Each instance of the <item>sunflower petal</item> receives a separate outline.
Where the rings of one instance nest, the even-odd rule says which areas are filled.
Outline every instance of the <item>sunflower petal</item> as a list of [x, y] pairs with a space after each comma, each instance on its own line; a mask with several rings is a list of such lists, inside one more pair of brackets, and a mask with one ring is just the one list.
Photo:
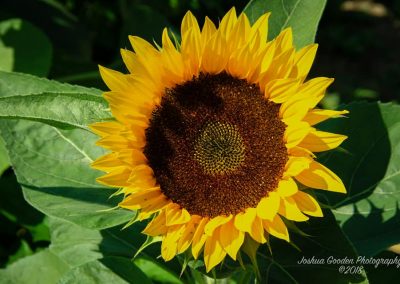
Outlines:
[[248, 208], [244, 211], [246, 212], [241, 212], [235, 216], [234, 224], [237, 229], [242, 231], [244, 232], [248, 232], [250, 233], [252, 229], [252, 224], [255, 218], [256, 218], [257, 210], [254, 208]]
[[195, 215], [193, 216], [192, 216], [190, 221], [185, 225], [185, 228], [181, 237], [179, 240], [178, 245], [178, 254], [183, 252], [187, 250], [191, 243], [194, 235], [195, 233], [196, 225], [202, 217]]
[[174, 208], [167, 210], [166, 215], [166, 225], [169, 226], [181, 224], [184, 224], [190, 221], [191, 217], [187, 210], [183, 208], [175, 207], [177, 208]]
[[299, 221], [299, 222], [308, 220], [309, 218], [301, 212], [296, 203], [292, 197], [281, 198], [281, 202], [279, 210], [279, 214], [285, 217], [286, 219], [295, 221]]
[[279, 207], [280, 203], [280, 199], [279, 195], [275, 192], [270, 192], [267, 197], [262, 198], [257, 206], [257, 216], [258, 216], [263, 219], [267, 219], [272, 220], [275, 215], [277, 214]]
[[208, 237], [205, 244], [204, 255], [204, 262], [206, 267], [206, 271], [208, 272], [214, 267], [220, 263], [225, 258], [226, 254], [225, 250], [223, 248], [219, 242], [219, 230], [217, 230], [215, 234], [212, 236]]
[[217, 216], [213, 218], [209, 221], [205, 227], [205, 232], [208, 236], [212, 236], [215, 229], [224, 224], [228, 222], [232, 219], [232, 215], [226, 216], [220, 215], [222, 216]]
[[234, 225], [234, 220], [232, 219], [227, 223], [226, 223], [219, 228], [220, 232], [219, 237], [220, 244], [221, 244], [223, 248], [232, 259], [236, 260], [237, 253], [243, 243], [245, 234], [241, 231], [236, 229]]
[[291, 77], [299, 78], [303, 81], [307, 76], [310, 70], [314, 60], [317, 51], [318, 45], [319, 44], [312, 44], [303, 48], [296, 53], [294, 63], [297, 67], [293, 69], [296, 71], [292, 71]]
[[298, 187], [296, 183], [292, 178], [287, 178], [289, 179], [283, 179], [279, 181], [277, 192], [280, 196], [285, 197], [291, 196], [297, 193], [298, 191]]
[[313, 129], [308, 134], [298, 145], [300, 147], [305, 148], [313, 152], [320, 152], [330, 150], [335, 148], [339, 146], [348, 136], [321, 131]]
[[290, 149], [296, 146], [307, 136], [311, 129], [308, 124], [309, 123], [298, 121], [300, 122], [293, 123], [287, 126], [285, 130], [284, 137], [284, 138], [286, 142], [286, 147]]
[[286, 226], [282, 220], [279, 215], [276, 215], [272, 221], [266, 220], [263, 221], [263, 225], [266, 231], [270, 234], [278, 238], [285, 240], [289, 242], [289, 234], [288, 230]]
[[265, 87], [265, 91], [264, 93], [266, 98], [275, 103], [282, 103], [293, 97], [296, 93], [299, 84], [299, 80], [297, 79], [289, 78], [287, 79], [279, 79], [273, 80], [267, 83]]
[[162, 210], [159, 215], [156, 216], [146, 227], [142, 232], [143, 233], [147, 235], [153, 236], [157, 236], [166, 234], [168, 229], [166, 225], [165, 212], [166, 211]]
[[309, 123], [310, 125], [314, 125], [324, 121], [330, 118], [339, 117], [349, 113], [347, 110], [337, 111], [333, 110], [315, 109], [311, 109], [306, 115], [303, 119], [305, 121]]
[[296, 157], [290, 156], [287, 163], [285, 167], [284, 178], [293, 177], [291, 176], [296, 176], [309, 167], [311, 160], [310, 158], [302, 157]]
[[264, 235], [264, 230], [262, 222], [262, 221], [263, 220], [256, 216], [251, 225], [251, 230], [249, 233], [252, 238], [259, 243], [261, 243], [261, 244], [266, 242], [266, 239]]
[[331, 191], [343, 193], [346, 193], [346, 190], [341, 179], [337, 175], [327, 168], [321, 164], [315, 161], [312, 161], [309, 168], [304, 170], [294, 178], [298, 181], [304, 185], [313, 188]]
[[322, 211], [318, 203], [313, 197], [308, 194], [301, 191], [298, 191], [293, 197], [299, 209], [306, 214], [311, 216], [318, 217], [322, 217], [323, 215]]
[[207, 238], [207, 236], [204, 231], [205, 226], [208, 222], [208, 218], [202, 218], [199, 222], [196, 228], [196, 230], [193, 237], [192, 244], [192, 254], [195, 259], [197, 259], [200, 252]]
[[168, 226], [168, 231], [166, 235], [163, 238], [161, 248], [161, 255], [165, 261], [168, 261], [172, 259], [177, 253], [178, 241], [182, 235], [185, 228], [185, 226], [177, 225], [169, 227]]

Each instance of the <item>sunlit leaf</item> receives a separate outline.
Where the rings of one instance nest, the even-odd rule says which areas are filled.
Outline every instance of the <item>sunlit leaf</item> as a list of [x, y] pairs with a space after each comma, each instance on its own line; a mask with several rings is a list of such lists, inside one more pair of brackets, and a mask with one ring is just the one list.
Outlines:
[[52, 46], [50, 41], [42, 31], [27, 21], [22, 19], [10, 19], [5, 21], [0, 22], [0, 70], [9, 71], [13, 71], [27, 73], [39, 76], [46, 76], [50, 69], [52, 58]]
[[325, 6], [326, 0], [255, 0], [251, 0], [247, 5], [244, 10], [251, 22], [255, 22], [261, 15], [267, 12], [272, 12], [269, 22], [269, 39], [273, 39], [283, 30], [288, 27], [293, 28], [294, 45], [299, 49], [304, 46], [313, 43], [317, 32], [318, 24]]
[[400, 216], [399, 212], [400, 192], [400, 106], [392, 104], [370, 103], [355, 103], [342, 108], [349, 110], [348, 118], [334, 119], [322, 125], [323, 129], [350, 136], [338, 150], [321, 155], [320, 160], [341, 177], [347, 189], [347, 195], [343, 196], [332, 194], [327, 195], [329, 205], [335, 208], [333, 211], [336, 217], [340, 222], [344, 231], [354, 244], [360, 255], [374, 255], [392, 245], [400, 242]]

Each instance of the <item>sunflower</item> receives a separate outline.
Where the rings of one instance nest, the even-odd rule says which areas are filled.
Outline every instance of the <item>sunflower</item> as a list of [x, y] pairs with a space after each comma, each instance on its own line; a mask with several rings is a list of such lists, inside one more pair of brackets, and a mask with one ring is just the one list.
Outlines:
[[227, 254], [235, 261], [247, 240], [259, 244], [266, 243], [271, 235], [289, 242], [288, 222], [309, 220], [309, 216], [322, 217], [322, 211], [315, 198], [302, 189], [311, 188], [346, 193], [345, 188], [340, 178], [327, 168], [314, 160], [314, 152], [321, 152], [337, 147], [347, 136], [320, 131], [313, 126], [327, 119], [344, 115], [347, 111], [315, 109], [333, 79], [321, 77], [305, 81], [315, 56], [318, 45], [312, 44], [297, 51], [293, 46], [291, 28], [285, 29], [273, 41], [267, 41], [268, 21], [269, 14], [264, 14], [252, 26], [244, 13], [237, 16], [234, 7], [223, 17], [218, 27], [207, 17], [201, 29], [195, 17], [189, 11], [184, 17], [181, 27], [181, 44], [174, 43], [165, 28], [162, 35], [162, 46], [155, 47], [144, 39], [133, 36], [129, 38], [135, 52], [122, 49], [121, 54], [130, 74], [123, 74], [100, 66], [101, 75], [110, 91], [103, 93], [116, 120], [91, 124], [91, 129], [102, 138], [96, 144], [112, 151], [94, 162], [92, 166], [107, 173], [98, 179], [99, 183], [118, 188], [124, 198], [119, 207], [138, 211], [137, 220], [151, 219], [142, 233], [162, 237], [161, 254], [165, 262], [187, 250], [196, 260], [202, 253], [207, 272], [223, 261]]

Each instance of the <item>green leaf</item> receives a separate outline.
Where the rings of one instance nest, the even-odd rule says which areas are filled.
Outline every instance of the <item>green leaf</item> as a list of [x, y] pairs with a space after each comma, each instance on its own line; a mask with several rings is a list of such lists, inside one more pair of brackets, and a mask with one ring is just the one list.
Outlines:
[[16, 174], [18, 181], [22, 186], [25, 199], [33, 206], [47, 215], [67, 220], [91, 228], [100, 228], [111, 227], [126, 222], [133, 217], [133, 212], [124, 209], [108, 210], [115, 207], [121, 198], [110, 198], [116, 189], [105, 188], [96, 183], [96, 179], [101, 173], [90, 168], [90, 163], [105, 152], [99, 147], [95, 147], [95, 143], [98, 137], [87, 131], [79, 129], [63, 130], [36, 122], [3, 120], [0, 126], [0, 132], [5, 141], [10, 154], [10, 159]]
[[[99, 91], [91, 89], [59, 83], [26, 75], [0, 72], [0, 118], [4, 118], [8, 119], [17, 118], [43, 122], [61, 128], [69, 128], [73, 127], [87, 129], [87, 125], [91, 123], [110, 118], [108, 107], [104, 99], [98, 95]], [[22, 89], [23, 85], [27, 88]]]
[[31, 75], [12, 72], [6, 72], [0, 71], [0, 97], [18, 96], [22, 96], [45, 93], [49, 93], [53, 92], [58, 93], [75, 94], [79, 94], [84, 93], [90, 95], [101, 95], [102, 91], [97, 89], [68, 84], [42, 78], [36, 77]]
[[139, 257], [134, 260], [135, 265], [136, 265], [151, 279], [158, 282], [166, 284], [180, 284], [185, 283], [181, 280], [180, 280], [178, 275], [170, 271], [164, 267], [161, 263], [154, 261], [154, 259], [143, 257]]
[[64, 273], [68, 271], [68, 266], [59, 258], [47, 250], [45, 250], [30, 256], [26, 257], [12, 264], [5, 269], [0, 270], [0, 278], [2, 284], [12, 284], [16, 283], [21, 284], [52, 284], [56, 283]]
[[[100, 231], [81, 227], [68, 222], [52, 218], [54, 219], [50, 219], [51, 239], [50, 251], [57, 255], [72, 267], [80, 266], [86, 263], [106, 257], [116, 256], [131, 259], [135, 254], [146, 239], [145, 235], [140, 233], [143, 229], [145, 224], [137, 223], [125, 229], [118, 227], [104, 229]], [[178, 277], [179, 266], [175, 266], [172, 271], [162, 260], [156, 259], [160, 252], [160, 246], [154, 246], [153, 248], [149, 247], [134, 260], [134, 264], [138, 267], [151, 279], [165, 283], [170, 283], [179, 284], [183, 282]]]
[[0, 70], [9, 71], [14, 71], [32, 74], [39, 76], [47, 76], [49, 72], [52, 60], [52, 46], [50, 41], [44, 33], [39, 29], [25, 20], [19, 19], [10, 19], [5, 21], [0, 22], [0, 58], [3, 58], [0, 62]]
[[114, 257], [109, 257], [103, 259], [90, 262], [71, 270], [63, 276], [58, 283], [61, 284], [73, 284], [77, 283], [94, 284], [107, 284], [111, 283], [115, 284], [138, 283], [152, 283], [141, 270], [134, 265], [130, 260], [124, 258]]
[[57, 255], [72, 267], [80, 266], [88, 262], [106, 257], [113, 256], [132, 258], [134, 254], [141, 244], [145, 239], [144, 235], [141, 235], [139, 230], [131, 228], [122, 231], [119, 227], [100, 230], [88, 229], [60, 219], [51, 218], [49, 223], [51, 232], [51, 238], [50, 251]]
[[3, 173], [10, 165], [10, 164], [7, 152], [3, 141], [0, 136], [0, 178]]
[[[270, 238], [271, 255], [267, 246], [260, 247], [258, 254], [258, 262], [260, 269], [262, 280], [274, 283], [310, 283], [310, 278], [315, 283], [368, 283], [365, 274], [346, 274], [338, 272], [340, 265], [336, 264], [329, 264], [329, 258], [336, 259], [353, 259], [355, 262], [358, 257], [353, 247], [337, 224], [333, 215], [329, 210], [324, 210], [324, 218], [312, 218], [307, 222], [303, 222], [297, 223], [299, 229], [311, 236], [307, 237], [291, 233], [291, 242], [295, 244], [300, 250], [277, 238]], [[317, 264], [303, 264], [301, 259], [313, 259], [322, 259], [325, 263]]]
[[334, 208], [333, 212], [346, 234], [354, 244], [357, 250], [361, 255], [372, 256], [392, 245], [400, 242], [400, 216], [399, 212], [400, 192], [400, 106], [392, 104], [372, 103], [356, 103], [343, 107], [351, 112], [347, 118], [335, 119], [321, 125], [321, 129], [346, 135], [349, 137], [338, 150], [329, 152], [320, 156], [321, 161], [342, 179], [347, 189], [347, 195], [326, 194], [328, 204]]
[[326, 0], [267, 0], [251, 0], [244, 9], [244, 13], [248, 16], [250, 21], [253, 23], [262, 15], [267, 12], [272, 12], [269, 22], [269, 31], [268, 35], [269, 39], [273, 39], [283, 30], [288, 27], [293, 28], [294, 44], [298, 50], [299, 49], [314, 42], [318, 24], [326, 4]]

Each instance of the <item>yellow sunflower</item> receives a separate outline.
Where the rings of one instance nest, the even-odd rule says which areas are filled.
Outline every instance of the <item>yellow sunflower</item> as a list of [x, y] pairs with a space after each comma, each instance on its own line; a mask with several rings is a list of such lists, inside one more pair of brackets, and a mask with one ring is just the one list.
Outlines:
[[327, 119], [340, 116], [348, 112], [315, 109], [334, 79], [321, 77], [305, 81], [315, 56], [318, 45], [313, 44], [296, 51], [292, 42], [292, 29], [285, 29], [273, 41], [267, 41], [268, 21], [269, 14], [264, 14], [252, 26], [244, 13], [237, 17], [234, 7], [221, 19], [218, 29], [208, 17], [201, 29], [190, 11], [184, 17], [181, 28], [181, 44], [173, 44], [167, 29], [163, 30], [161, 47], [157, 47], [138, 37], [129, 37], [134, 51], [121, 50], [122, 57], [130, 74], [124, 74], [102, 67], [100, 71], [103, 79], [111, 91], [104, 93], [116, 121], [95, 123], [90, 128], [101, 137], [97, 144], [112, 151], [95, 161], [92, 166], [107, 173], [97, 181], [119, 189], [124, 198], [119, 207], [139, 211], [139, 220], [152, 218], [142, 233], [162, 237], [161, 256], [167, 261], [189, 249], [196, 260], [202, 252], [207, 272], [223, 261], [227, 254], [235, 260], [248, 237], [259, 243], [266, 243], [270, 235], [288, 241], [289, 235], [285, 222], [309, 220], [309, 216], [321, 217], [322, 213], [317, 201], [307, 193], [299, 189], [299, 184], [312, 188], [345, 193], [345, 188], [340, 178], [327, 168], [314, 160], [314, 152], [326, 151], [339, 146], [346, 136], [319, 131], [313, 126]]

